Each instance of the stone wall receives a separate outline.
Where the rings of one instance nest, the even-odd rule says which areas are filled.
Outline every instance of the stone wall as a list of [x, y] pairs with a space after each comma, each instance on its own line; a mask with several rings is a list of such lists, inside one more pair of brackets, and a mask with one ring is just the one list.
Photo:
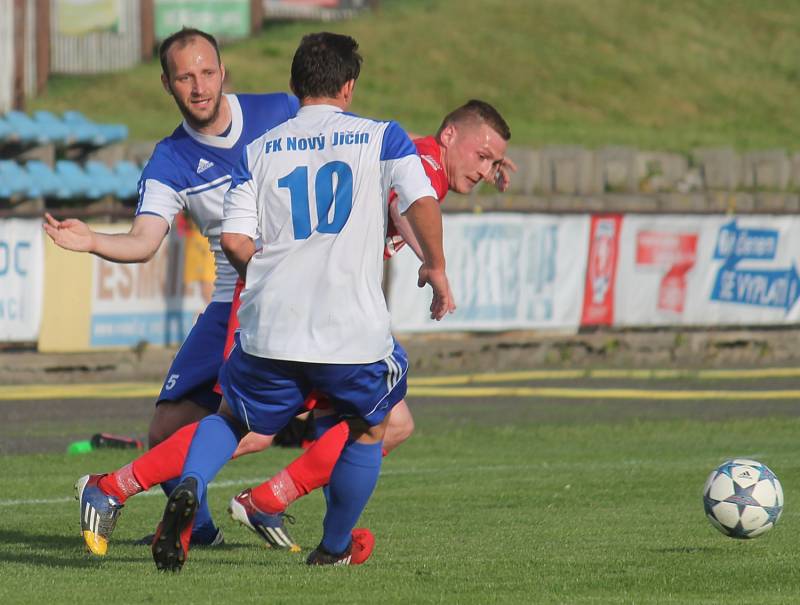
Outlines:
[[596, 212], [665, 213], [750, 213], [773, 214], [795, 213], [800, 210], [800, 153], [790, 154], [784, 150], [757, 151], [741, 153], [729, 148], [695, 150], [689, 155], [655, 151], [642, 151], [627, 147], [606, 147], [594, 150], [576, 146], [555, 146], [536, 149], [509, 147], [508, 155], [518, 167], [507, 193], [500, 195], [484, 184], [469, 196], [451, 195], [444, 209], [449, 212], [502, 211], [569, 213]]

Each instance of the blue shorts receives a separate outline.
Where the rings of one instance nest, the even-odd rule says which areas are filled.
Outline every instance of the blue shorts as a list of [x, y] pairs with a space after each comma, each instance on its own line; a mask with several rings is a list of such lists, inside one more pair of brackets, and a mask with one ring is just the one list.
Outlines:
[[231, 307], [231, 303], [211, 302], [199, 317], [177, 353], [171, 365], [156, 403], [188, 399], [214, 412], [218, 409], [222, 397], [213, 391], [224, 356], [224, 350]]
[[221, 369], [219, 379], [225, 398], [234, 415], [250, 430], [265, 435], [275, 434], [302, 410], [307, 395], [314, 390], [326, 395], [339, 414], [344, 417], [359, 417], [372, 426], [380, 424], [392, 408], [404, 398], [407, 390], [408, 359], [404, 349], [395, 340], [393, 352], [385, 359], [369, 364], [326, 364], [266, 359], [250, 355], [242, 351], [237, 334], [233, 350]]

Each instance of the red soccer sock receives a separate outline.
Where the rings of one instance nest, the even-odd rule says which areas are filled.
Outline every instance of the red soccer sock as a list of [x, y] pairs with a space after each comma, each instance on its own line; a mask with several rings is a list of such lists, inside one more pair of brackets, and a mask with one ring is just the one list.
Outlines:
[[251, 490], [252, 502], [262, 511], [273, 514], [284, 511], [290, 503], [318, 488], [327, 484], [333, 469], [349, 436], [349, 427], [346, 422], [342, 421], [327, 431], [300, 456], [268, 481]]
[[101, 478], [98, 484], [103, 491], [118, 498], [122, 504], [130, 496], [145, 491], [153, 486], [180, 476], [193, 437], [199, 423], [194, 423], [184, 426], [167, 439], [149, 450], [131, 463]]

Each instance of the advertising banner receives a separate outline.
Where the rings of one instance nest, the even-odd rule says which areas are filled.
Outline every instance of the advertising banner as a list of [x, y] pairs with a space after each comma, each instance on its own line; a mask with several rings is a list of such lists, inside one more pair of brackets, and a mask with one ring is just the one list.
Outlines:
[[539, 328], [576, 331], [581, 318], [584, 282], [587, 262], [590, 220], [588, 216], [569, 216], [518, 214], [448, 215], [443, 216], [448, 276], [459, 309], [439, 323], [429, 319], [430, 288], [416, 288], [419, 261], [408, 246], [390, 261], [389, 305], [395, 331], [469, 330], [503, 330], [519, 328]]
[[796, 268], [800, 258], [800, 219], [789, 216], [705, 216], [701, 217], [628, 215], [623, 219], [615, 297], [615, 326], [682, 325], [748, 325], [794, 323], [799, 315], [797, 300], [800, 295], [800, 279]]
[[41, 221], [34, 219], [5, 219], [0, 221], [0, 342], [31, 342], [38, 338], [41, 317], [44, 264], [43, 243]]
[[144, 264], [121, 264], [111, 263], [97, 257], [93, 257], [93, 270], [90, 326], [91, 334], [89, 343], [91, 347], [134, 346], [141, 342], [162, 345], [173, 345], [182, 342], [193, 324], [197, 315], [206, 306], [196, 285], [185, 285], [183, 280], [184, 262], [184, 240], [173, 232], [150, 261]]
[[596, 325], [612, 325], [614, 314], [614, 295], [619, 241], [622, 219], [622, 215], [596, 215], [591, 217], [590, 237], [581, 325], [589, 326]]
[[199, 29], [220, 37], [235, 38], [241, 38], [249, 35], [251, 25], [250, 8], [250, 0], [155, 0], [155, 27], [157, 39], [163, 39], [185, 26]]
[[54, 4], [56, 28], [57, 33], [66, 36], [80, 36], [94, 32], [105, 32], [120, 33], [121, 0], [57, 0]]

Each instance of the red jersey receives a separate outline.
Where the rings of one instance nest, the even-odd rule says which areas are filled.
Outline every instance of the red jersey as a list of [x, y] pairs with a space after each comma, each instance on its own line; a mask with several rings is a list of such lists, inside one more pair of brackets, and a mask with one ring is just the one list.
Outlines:
[[[448, 182], [441, 159], [441, 151], [435, 137], [429, 136], [414, 141], [425, 171], [436, 193], [439, 204], [443, 201], [449, 189]], [[405, 245], [405, 241], [398, 232], [396, 227], [390, 216], [385, 242], [384, 259], [390, 258]], [[397, 197], [395, 193], [391, 191], [388, 204], [394, 203]]]

